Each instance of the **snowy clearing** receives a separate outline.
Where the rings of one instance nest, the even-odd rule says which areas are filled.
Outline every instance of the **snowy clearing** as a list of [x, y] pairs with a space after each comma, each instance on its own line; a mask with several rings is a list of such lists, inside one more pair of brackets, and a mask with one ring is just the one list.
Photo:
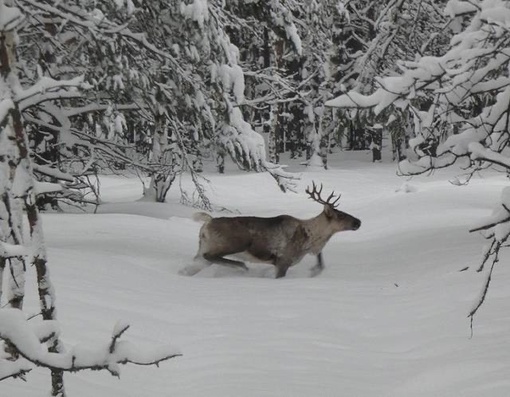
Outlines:
[[[507, 345], [510, 322], [508, 308], [510, 273], [506, 265], [509, 256], [505, 253], [499, 264], [485, 305], [475, 319], [472, 339], [467, 315], [482, 287], [484, 275], [476, 272], [484, 239], [477, 233], [469, 234], [467, 230], [492, 211], [508, 181], [503, 174], [488, 174], [473, 179], [469, 186], [454, 186], [448, 181], [456, 174], [451, 170], [409, 180], [395, 176], [395, 164], [371, 164], [364, 159], [336, 162], [329, 171], [303, 171], [298, 194], [282, 194], [269, 174], [208, 174], [210, 198], [215, 205], [243, 214], [270, 216], [285, 213], [304, 219], [318, 214], [322, 207], [308, 199], [303, 189], [313, 180], [324, 183], [324, 190], [342, 193], [340, 209], [362, 219], [361, 230], [336, 234], [324, 249], [325, 271], [315, 279], [308, 276], [315, 259], [309, 256], [289, 271], [286, 278], [275, 281], [272, 266], [251, 263], [248, 273], [214, 265], [189, 278], [178, 274], [183, 267], [190, 265], [197, 249], [199, 224], [190, 220], [194, 210], [178, 204], [178, 189], [171, 189], [167, 205], [137, 201], [142, 190], [137, 178], [107, 177], [101, 182], [105, 201], [98, 214], [44, 214], [44, 221], [52, 280], [56, 288], [59, 321], [65, 345], [90, 344], [108, 339], [118, 319], [131, 325], [124, 338], [142, 347], [171, 344], [178, 347], [184, 355], [155, 367], [122, 366], [120, 381], [106, 373], [85, 372], [65, 375], [67, 392], [71, 397], [141, 396], [208, 397], [243, 396], [376, 396], [401, 397], [420, 396], [507, 397], [510, 390], [510, 350]], [[28, 383], [10, 379], [0, 383], [0, 396], [44, 396], [50, 388], [49, 372], [35, 368], [27, 377]], [[38, 311], [32, 271], [28, 273], [26, 306], [28, 313]]]

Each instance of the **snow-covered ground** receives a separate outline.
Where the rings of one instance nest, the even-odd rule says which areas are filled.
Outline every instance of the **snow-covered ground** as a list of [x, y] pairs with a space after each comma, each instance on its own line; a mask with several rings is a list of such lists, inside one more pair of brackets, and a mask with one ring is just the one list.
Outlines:
[[[479, 234], [468, 234], [469, 227], [490, 214], [508, 180], [500, 174], [477, 175], [468, 186], [455, 186], [448, 182], [456, 173], [451, 170], [409, 180], [395, 176], [395, 164], [373, 164], [366, 158], [338, 161], [327, 172], [303, 171], [298, 194], [282, 194], [269, 175], [234, 172], [226, 175], [208, 174], [210, 197], [214, 204], [238, 213], [267, 216], [285, 213], [304, 218], [316, 215], [322, 208], [307, 198], [303, 188], [313, 180], [324, 184], [324, 189], [342, 192], [341, 209], [363, 220], [359, 231], [336, 234], [324, 249], [325, 271], [315, 279], [308, 276], [315, 259], [310, 256], [289, 270], [287, 278], [274, 280], [271, 266], [250, 263], [248, 273], [213, 265], [192, 277], [180, 276], [179, 271], [191, 263], [197, 248], [199, 225], [191, 220], [192, 209], [180, 205], [176, 188], [169, 193], [167, 205], [136, 201], [142, 192], [139, 180], [111, 176], [101, 181], [105, 201], [98, 214], [44, 214], [44, 221], [52, 278], [56, 288], [58, 313], [64, 341], [68, 346], [108, 341], [116, 321], [121, 319], [132, 324], [124, 338], [143, 347], [169, 343], [177, 346], [184, 355], [156, 367], [122, 366], [120, 381], [107, 373], [87, 372], [65, 375], [69, 397], [152, 396], [195, 397], [321, 396], [454, 397], [506, 397], [510, 395], [510, 330], [508, 254], [502, 255], [485, 305], [475, 319], [473, 338], [467, 315], [480, 292], [484, 275], [476, 272], [484, 240]], [[45, 396], [50, 387], [48, 371], [35, 369], [28, 376], [28, 383], [11, 379], [0, 383], [0, 396]], [[37, 312], [36, 293], [30, 280], [26, 310]], [[191, 186], [185, 178], [182, 185]]]

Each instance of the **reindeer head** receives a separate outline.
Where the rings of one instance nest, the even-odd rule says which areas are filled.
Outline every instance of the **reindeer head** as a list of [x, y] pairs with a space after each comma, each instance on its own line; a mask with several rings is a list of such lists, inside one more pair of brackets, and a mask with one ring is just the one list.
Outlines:
[[322, 183], [319, 189], [316, 184], [312, 181], [312, 190], [309, 186], [305, 190], [312, 200], [324, 205], [324, 215], [336, 232], [347, 230], [357, 230], [361, 225], [361, 221], [350, 214], [337, 210], [338, 202], [341, 196], [341, 195], [336, 196], [333, 190], [326, 200], [321, 198], [321, 193], [323, 188]]

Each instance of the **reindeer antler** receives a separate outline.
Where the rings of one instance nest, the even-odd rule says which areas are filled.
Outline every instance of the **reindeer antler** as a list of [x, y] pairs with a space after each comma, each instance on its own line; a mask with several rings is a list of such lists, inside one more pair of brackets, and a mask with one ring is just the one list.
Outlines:
[[341, 196], [341, 195], [336, 196], [334, 192], [334, 191], [330, 194], [326, 200], [324, 200], [320, 197], [323, 187], [322, 183], [319, 189], [317, 189], [317, 185], [312, 180], [312, 191], [308, 186], [305, 190], [305, 191], [310, 197], [308, 198], [310, 198], [317, 202], [321, 204], [329, 205], [334, 208], [338, 207], [338, 202]]

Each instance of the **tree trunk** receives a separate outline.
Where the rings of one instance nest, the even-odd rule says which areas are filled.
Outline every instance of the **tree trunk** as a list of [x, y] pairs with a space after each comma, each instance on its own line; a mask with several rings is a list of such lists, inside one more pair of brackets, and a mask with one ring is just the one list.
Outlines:
[[[19, 199], [13, 198], [12, 189], [14, 183], [15, 171], [12, 175], [0, 189], [4, 191], [0, 205], [1, 211], [4, 217], [0, 220], [1, 225], [0, 230], [1, 241], [16, 245], [22, 245], [22, 218], [23, 210], [19, 203]], [[25, 292], [25, 279], [26, 265], [24, 257], [11, 257], [7, 258], [2, 258], [2, 267], [8, 266], [9, 271], [7, 280], [6, 297], [8, 306], [13, 308], [22, 309]], [[17, 161], [11, 157], [7, 157], [7, 161], [0, 165], [0, 168], [10, 167], [8, 163]], [[7, 135], [12, 130], [11, 128], [5, 128], [0, 132]], [[12, 150], [15, 145], [13, 138], [9, 145]], [[4, 278], [0, 278], [1, 283]]]
[[[17, 133], [16, 128], [20, 126], [16, 121], [15, 115], [17, 108], [13, 102], [7, 114], [0, 122], [0, 165], [0, 172], [4, 175], [3, 181], [4, 185], [0, 187], [1, 200], [0, 205], [0, 238], [2, 242], [18, 245], [22, 244], [22, 211], [12, 191], [21, 154], [17, 144]], [[9, 99], [9, 94], [13, 95], [12, 77], [14, 72], [12, 66], [15, 62], [15, 33], [11, 31], [0, 31], [0, 74], [1, 84], [8, 92], [5, 101]], [[21, 309], [23, 305], [25, 278], [25, 264], [22, 258], [2, 258], [3, 266], [8, 262], [10, 271], [8, 294], [9, 306]]]
[[313, 104], [309, 104], [308, 115], [309, 113], [309, 121], [311, 124], [309, 140], [310, 146], [310, 158], [308, 162], [308, 166], [318, 168], [327, 169], [327, 156], [329, 148], [329, 138], [328, 134], [324, 134], [322, 127], [323, 118], [325, 109], [324, 106], [314, 106]]
[[167, 127], [164, 114], [156, 116], [156, 124], [154, 134], [152, 152], [152, 162], [154, 169], [151, 177], [150, 184], [144, 193], [145, 198], [150, 201], [165, 202], [166, 196], [172, 184], [176, 177], [174, 160], [169, 148]]
[[[271, 129], [270, 127], [269, 146], [269, 160], [277, 165], [279, 162], [279, 154], [281, 153], [281, 149], [284, 127], [282, 124], [282, 112], [283, 104], [273, 104], [271, 107], [270, 121]], [[273, 41], [272, 46], [274, 53], [274, 60], [276, 69], [279, 70], [283, 67], [284, 41], [280, 39], [277, 39], [273, 32], [270, 35]]]
[[[12, 221], [22, 217], [22, 206], [18, 204], [14, 206], [10, 204], [24, 198], [29, 223], [31, 240], [30, 245], [34, 251], [34, 263], [37, 273], [38, 289], [43, 320], [56, 320], [54, 289], [50, 280], [47, 266], [46, 251], [41, 221], [39, 215], [36, 204], [34, 188], [35, 184], [31, 162], [28, 149], [28, 138], [23, 126], [21, 113], [17, 104], [13, 102], [8, 114], [4, 120], [0, 120], [0, 135], [11, 134], [11, 140], [15, 142], [16, 150], [10, 153], [11, 158], [4, 158], [0, 165], [4, 170], [9, 166], [9, 183], [3, 187], [4, 191], [2, 192], [4, 199], [3, 206], [9, 208], [10, 213], [8, 234], [3, 231], [3, 238], [7, 235], [14, 237], [14, 243], [20, 246], [23, 242], [20, 231]], [[15, 31], [0, 31], [0, 76], [5, 82], [6, 89], [12, 92], [19, 83], [13, 67], [16, 63], [15, 48]], [[52, 384], [52, 396], [65, 397], [65, 393], [62, 370], [51, 370]], [[48, 342], [50, 352], [59, 352], [61, 345], [58, 338], [54, 338]], [[13, 178], [16, 178], [16, 197], [11, 199]], [[15, 304], [21, 307], [22, 300], [19, 296]], [[4, 136], [0, 136], [0, 143], [6, 143]], [[18, 265], [16, 274], [21, 273], [22, 268]]]
[[0, 257], [0, 303], [2, 298], [3, 292], [3, 282], [4, 272], [6, 264], [6, 258], [4, 257]]
[[[42, 316], [43, 320], [56, 320], [55, 291], [49, 276], [49, 270], [47, 266], [47, 256], [41, 218], [35, 200], [35, 196], [32, 191], [25, 199], [27, 215], [30, 227], [30, 233], [34, 247], [34, 257], [33, 264], [36, 269], [37, 276], [38, 290]], [[63, 397], [66, 395], [64, 386], [63, 371], [54, 369], [51, 370], [52, 396]], [[64, 351], [63, 346], [58, 337], [54, 337], [47, 341], [48, 347], [48, 351], [54, 353], [60, 353]]]
[[320, 147], [319, 154], [321, 158], [322, 162], [322, 166], [326, 171], [328, 168], [328, 153], [330, 149], [330, 142], [331, 130], [324, 130], [323, 127], [324, 113], [326, 110], [322, 104], [321, 108], [318, 108], [318, 115], [317, 119], [318, 129], [318, 133], [320, 137]]
[[278, 164], [279, 162], [279, 147], [278, 149], [280, 143], [279, 134], [281, 130], [280, 122], [279, 118], [280, 110], [281, 105], [277, 104], [273, 104], [271, 107], [270, 122], [271, 127], [270, 127], [268, 147], [269, 155], [269, 159], [271, 163]]

